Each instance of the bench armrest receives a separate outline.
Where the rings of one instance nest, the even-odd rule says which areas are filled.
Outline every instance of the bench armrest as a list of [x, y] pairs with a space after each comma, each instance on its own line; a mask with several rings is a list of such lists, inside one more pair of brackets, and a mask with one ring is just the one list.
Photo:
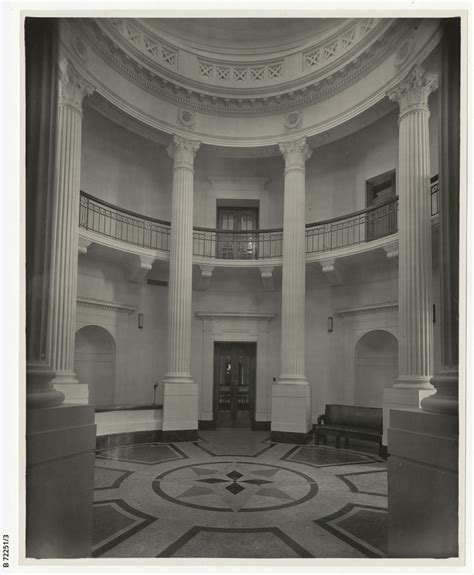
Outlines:
[[317, 424], [320, 425], [324, 424], [325, 422], [325, 414], [322, 414], [317, 417]]

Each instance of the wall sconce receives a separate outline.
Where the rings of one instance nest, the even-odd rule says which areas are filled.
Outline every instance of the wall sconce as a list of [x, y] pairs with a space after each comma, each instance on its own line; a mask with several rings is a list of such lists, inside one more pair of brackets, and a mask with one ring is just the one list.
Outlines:
[[331, 316], [330, 315], [327, 319], [327, 330], [329, 333], [333, 332], [333, 317]]
[[144, 317], [143, 313], [139, 313], [138, 316], [138, 329], [142, 329], [144, 325]]

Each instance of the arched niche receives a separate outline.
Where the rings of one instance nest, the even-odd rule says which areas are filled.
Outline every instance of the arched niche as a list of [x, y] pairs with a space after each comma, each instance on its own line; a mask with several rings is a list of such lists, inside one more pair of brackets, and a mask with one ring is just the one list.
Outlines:
[[385, 388], [392, 387], [398, 375], [398, 340], [387, 330], [377, 329], [365, 333], [358, 341], [354, 349], [355, 359], [355, 404], [363, 406], [382, 407], [383, 403], [383, 393]]
[[96, 405], [110, 405], [114, 404], [115, 372], [115, 362], [116, 350], [114, 338], [106, 329], [97, 325], [87, 325], [78, 330], [75, 337], [75, 353], [74, 370], [80, 382], [89, 385], [89, 403]]

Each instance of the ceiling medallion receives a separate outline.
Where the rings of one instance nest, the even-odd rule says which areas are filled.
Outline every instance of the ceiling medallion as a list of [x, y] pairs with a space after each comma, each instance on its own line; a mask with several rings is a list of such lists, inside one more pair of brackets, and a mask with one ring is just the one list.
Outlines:
[[296, 129], [302, 126], [302, 119], [303, 119], [301, 111], [295, 110], [297, 111], [293, 111], [286, 115], [284, 124], [286, 129], [289, 130]]
[[178, 123], [182, 126], [190, 129], [194, 127], [195, 120], [195, 116], [194, 113], [188, 110], [180, 109], [178, 112]]
[[402, 44], [396, 53], [395, 60], [395, 67], [400, 68], [409, 58], [412, 52], [414, 44], [413, 38], [409, 38]]
[[83, 62], [87, 62], [87, 50], [85, 45], [81, 38], [79, 36], [75, 36], [73, 43], [74, 48], [76, 53]]

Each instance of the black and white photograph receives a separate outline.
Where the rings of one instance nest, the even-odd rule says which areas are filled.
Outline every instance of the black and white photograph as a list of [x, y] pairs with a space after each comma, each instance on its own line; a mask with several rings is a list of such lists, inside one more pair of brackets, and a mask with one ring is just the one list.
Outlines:
[[[2, 263], [2, 342], [2, 505], [3, 569], [110, 566], [163, 568], [167, 565], [257, 564], [293, 568], [323, 565], [463, 567], [470, 556], [466, 473], [472, 441], [466, 429], [468, 232], [468, 19], [472, 15], [465, 4], [386, 10], [283, 11], [169, 12], [118, 7], [69, 9], [64, 2], [60, 10], [18, 6], [15, 22], [1, 48], [18, 43], [18, 94], [5, 96], [20, 123], [2, 135], [4, 168], [17, 149], [19, 178], [7, 192], [13, 211], [3, 210], [2, 256], [17, 257], [17, 267]], [[17, 226], [18, 247], [8, 249], [11, 226]], [[15, 287], [6, 284], [18, 269]]]

